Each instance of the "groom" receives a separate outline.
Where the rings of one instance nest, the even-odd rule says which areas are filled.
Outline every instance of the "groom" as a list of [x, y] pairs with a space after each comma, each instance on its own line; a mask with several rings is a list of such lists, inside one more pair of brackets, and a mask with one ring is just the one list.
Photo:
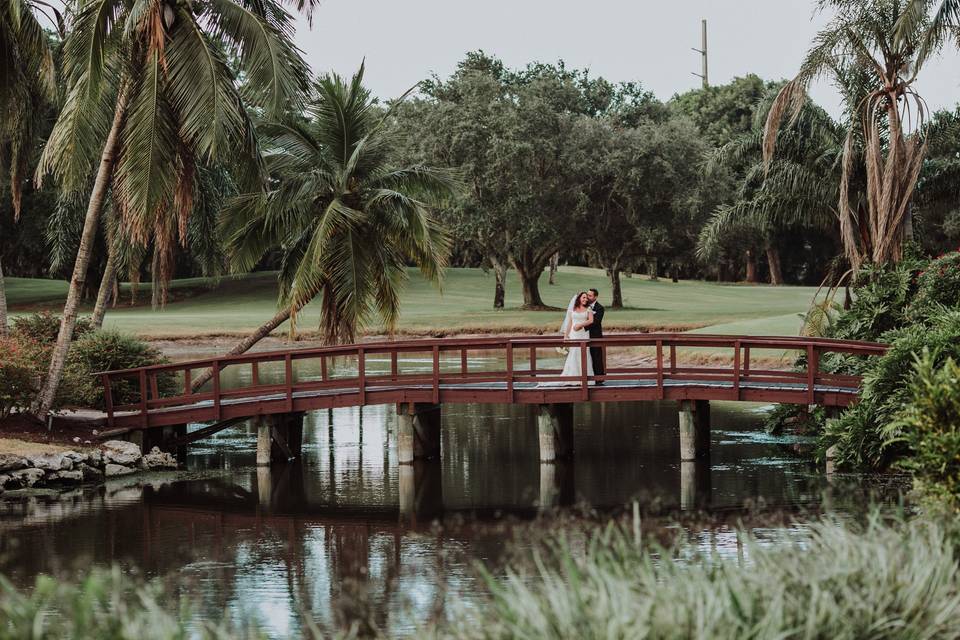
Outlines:
[[[592, 288], [587, 292], [587, 296], [590, 308], [593, 312], [593, 321], [589, 328], [589, 334], [590, 338], [603, 338], [602, 322], [604, 314], [604, 307], [598, 302], [598, 289]], [[604, 358], [603, 348], [599, 346], [593, 346], [589, 348], [593, 366], [594, 374], [600, 376], [605, 375]], [[597, 380], [596, 385], [603, 385], [603, 380]]]

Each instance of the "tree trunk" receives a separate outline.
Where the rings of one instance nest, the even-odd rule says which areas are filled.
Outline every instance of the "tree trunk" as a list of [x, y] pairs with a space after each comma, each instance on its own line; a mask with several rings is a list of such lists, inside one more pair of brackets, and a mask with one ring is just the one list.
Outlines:
[[517, 269], [521, 280], [523, 297], [523, 307], [530, 309], [543, 308], [545, 305], [542, 299], [539, 289], [539, 278], [542, 273], [542, 270], [530, 273], [525, 270]]
[[0, 264], [0, 337], [8, 335], [8, 317], [5, 290], [4, 276], [2, 270], [2, 264]]
[[746, 282], [751, 283], [757, 283], [757, 264], [756, 257], [752, 249], [746, 249]]
[[[251, 334], [239, 342], [229, 351], [224, 355], [228, 356], [237, 355], [244, 353], [278, 327], [289, 319], [291, 315], [291, 310], [289, 306], [279, 311], [269, 320], [263, 324]], [[211, 369], [207, 369], [192, 381], [191, 389], [195, 391], [212, 378], [213, 373]]]
[[648, 261], [648, 273], [650, 281], [658, 281], [658, 270], [659, 264], [658, 258], [653, 258]]
[[610, 274], [612, 293], [611, 308], [619, 309], [623, 307], [623, 303], [621, 287], [620, 269], [619, 266], [615, 266], [610, 270]]
[[111, 179], [113, 165], [118, 143], [118, 137], [127, 104], [127, 90], [125, 86], [119, 95], [113, 121], [103, 149], [99, 166], [89, 201], [72, 276], [57, 338], [53, 351], [46, 381], [36, 403], [35, 412], [40, 419], [45, 419], [54, 402], [73, 335], [80, 301], [80, 295], [84, 288], [88, 268], [99, 219]]
[[671, 279], [673, 283], [678, 283], [679, 279], [679, 269], [675, 261], [674, 263], [671, 264], [670, 272], [671, 270]]
[[92, 324], [95, 329], [100, 329], [102, 326], [107, 306], [110, 302], [114, 291], [114, 282], [116, 273], [115, 264], [115, 252], [111, 246], [108, 254], [108, 258], [100, 285], [92, 317]]
[[551, 256], [549, 266], [549, 285], [556, 285], [555, 276], [558, 270], [559, 262], [559, 252], [556, 252]]
[[783, 281], [781, 263], [779, 251], [773, 244], [766, 246], [766, 251], [770, 275], [770, 284], [775, 285], [782, 285]]
[[495, 310], [501, 310], [504, 308], [505, 294], [505, 282], [507, 270], [507, 265], [496, 258], [491, 258], [491, 262], [495, 273], [495, 293], [493, 306]]

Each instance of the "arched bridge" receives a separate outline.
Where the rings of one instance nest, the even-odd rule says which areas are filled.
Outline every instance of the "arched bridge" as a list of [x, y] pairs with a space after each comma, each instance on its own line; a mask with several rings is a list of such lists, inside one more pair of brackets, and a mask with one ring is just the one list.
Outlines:
[[[404, 451], [404, 428], [400, 429], [400, 459], [430, 455], [439, 450], [439, 407], [444, 403], [521, 403], [541, 406], [541, 459], [551, 459], [563, 453], [563, 431], [572, 427], [572, 403], [677, 399], [681, 404], [681, 451], [688, 456], [701, 451], [704, 436], [696, 435], [709, 429], [708, 402], [712, 400], [771, 402], [842, 407], [858, 400], [860, 377], [820, 372], [819, 361], [833, 353], [870, 357], [886, 352], [886, 344], [802, 337], [773, 337], [656, 333], [614, 335], [594, 340], [566, 341], [559, 336], [490, 337], [388, 341], [243, 354], [100, 373], [105, 391], [108, 433], [179, 426], [200, 422], [213, 422], [212, 431], [253, 416], [274, 416], [272, 430], [287, 428], [288, 418], [314, 409], [396, 403], [400, 413], [411, 420], [409, 457]], [[605, 376], [560, 377], [562, 358], [557, 349], [579, 346], [585, 367], [586, 347], [603, 347], [607, 367]], [[804, 356], [805, 370], [783, 370], [760, 364], [788, 352]], [[297, 448], [297, 434], [273, 435], [287, 455]], [[544, 432], [556, 431], [555, 450], [544, 453]], [[196, 390], [193, 382], [210, 370], [210, 381]], [[115, 404], [114, 397], [134, 398], [133, 403]], [[689, 444], [683, 445], [686, 424]]]

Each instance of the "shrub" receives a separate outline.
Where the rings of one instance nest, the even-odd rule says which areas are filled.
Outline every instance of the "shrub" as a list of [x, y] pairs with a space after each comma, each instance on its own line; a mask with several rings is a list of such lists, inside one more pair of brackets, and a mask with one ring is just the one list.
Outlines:
[[951, 252], [931, 261], [917, 276], [917, 294], [911, 304], [908, 315], [914, 321], [922, 321], [926, 318], [937, 314], [940, 308], [955, 308], [960, 306], [960, 252]]
[[[16, 337], [22, 337], [30, 339], [44, 345], [52, 346], [56, 341], [59, 331], [61, 320], [59, 316], [54, 315], [48, 311], [42, 311], [30, 315], [18, 317], [13, 321], [11, 334]], [[88, 318], [81, 317], [77, 319], [73, 333], [74, 340], [94, 330]]]
[[899, 462], [900, 467], [912, 471], [922, 487], [956, 506], [960, 497], [960, 365], [952, 356], [943, 361], [927, 349], [915, 360], [914, 371], [909, 387], [909, 399], [901, 413], [888, 429], [892, 440], [906, 445], [912, 454]]
[[889, 332], [881, 338], [892, 345], [886, 354], [874, 360], [865, 372], [860, 402], [849, 409], [837, 420], [827, 423], [821, 443], [823, 449], [836, 444], [837, 462], [843, 468], [883, 468], [909, 452], [892, 425], [911, 398], [910, 384], [914, 376], [915, 354], [927, 351], [933, 354], [934, 366], [939, 366], [948, 358], [960, 359], [960, 310], [942, 313], [930, 321], [929, 325], [917, 325]]
[[0, 418], [5, 418], [15, 409], [29, 407], [38, 393], [44, 360], [39, 358], [40, 347], [33, 341], [8, 337], [0, 339]]
[[[72, 345], [65, 369], [59, 399], [61, 404], [104, 408], [105, 402], [101, 381], [93, 374], [103, 371], [138, 367], [164, 363], [168, 361], [158, 350], [138, 338], [110, 330], [86, 333]], [[139, 401], [139, 382], [133, 378], [119, 381], [112, 388], [113, 402], [118, 405]], [[161, 393], [170, 393], [174, 383], [172, 376], [159, 376], [158, 386]]]

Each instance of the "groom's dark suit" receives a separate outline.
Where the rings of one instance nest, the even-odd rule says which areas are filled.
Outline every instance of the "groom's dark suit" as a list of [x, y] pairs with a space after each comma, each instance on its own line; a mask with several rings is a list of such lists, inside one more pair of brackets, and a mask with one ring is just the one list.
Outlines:
[[[589, 327], [589, 334], [590, 338], [599, 338], [603, 337], [602, 322], [604, 314], [604, 307], [597, 301], [592, 305], [593, 317], [593, 322]], [[590, 347], [590, 353], [595, 375], [604, 375], [605, 371], [603, 351], [600, 346]]]

